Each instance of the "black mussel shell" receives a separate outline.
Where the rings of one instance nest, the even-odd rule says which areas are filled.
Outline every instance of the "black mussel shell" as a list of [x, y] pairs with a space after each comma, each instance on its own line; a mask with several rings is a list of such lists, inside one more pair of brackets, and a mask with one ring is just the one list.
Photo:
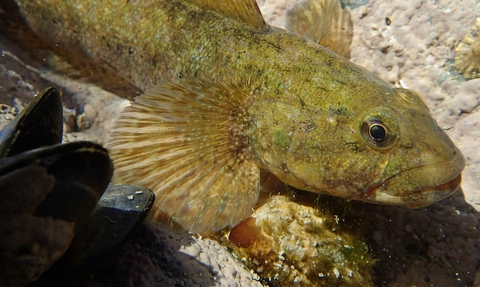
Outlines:
[[[29, 196], [26, 191], [32, 191], [29, 181], [24, 181], [19, 176], [12, 181], [12, 174], [23, 174], [27, 170], [35, 171], [41, 169], [54, 180], [52, 189], [47, 192], [43, 201], [35, 209], [32, 215], [42, 217], [51, 217], [71, 222], [81, 222], [89, 216], [111, 180], [113, 172], [113, 165], [107, 151], [100, 145], [84, 141], [80, 141], [32, 150], [0, 161], [0, 184], [6, 187], [0, 191], [2, 197], [18, 193], [24, 190], [25, 196]], [[33, 192], [29, 193], [41, 196]]]
[[61, 143], [63, 127], [63, 117], [61, 97], [60, 93], [54, 88], [50, 87], [38, 93], [33, 99], [0, 133], [0, 158], [13, 156], [29, 150]]
[[153, 205], [155, 194], [149, 189], [125, 185], [113, 185], [108, 188], [100, 199], [93, 213], [83, 225], [79, 226], [78, 232], [68, 252], [70, 259], [74, 259], [78, 263], [84, 263], [93, 262], [106, 256], [115, 248], [122, 243], [134, 233], [138, 227], [143, 221]]
[[36, 279], [57, 260], [62, 256], [69, 247], [78, 227], [91, 215], [96, 205], [109, 183], [113, 172], [113, 164], [105, 148], [90, 142], [74, 142], [63, 145], [59, 144], [27, 151], [7, 158], [0, 159], [0, 235], [0, 271], [0, 286], [24, 285]]
[[57, 286], [70, 286], [95, 269], [102, 261], [130, 238], [134, 234], [149, 212], [153, 204], [155, 197], [154, 193], [149, 189], [123, 185], [115, 185], [108, 188], [98, 203], [92, 215], [82, 225], [77, 228], [75, 237], [70, 247], [61, 259], [56, 262], [48, 271], [43, 274], [41, 278], [32, 284], [32, 286], [51, 286], [51, 284], [57, 284]]

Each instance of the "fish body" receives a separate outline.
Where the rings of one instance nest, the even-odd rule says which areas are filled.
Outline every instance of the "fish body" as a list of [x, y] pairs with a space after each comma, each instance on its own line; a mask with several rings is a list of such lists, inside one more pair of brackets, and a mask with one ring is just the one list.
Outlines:
[[286, 183], [300, 189], [375, 203], [420, 207], [426, 206], [453, 193], [460, 186], [461, 172], [465, 164], [462, 154], [432, 117], [419, 95], [412, 91], [394, 88], [364, 69], [316, 43], [321, 41], [269, 26], [264, 22], [255, 1], [219, 1], [197, 0], [171, 1], [105, 1], [17, 0], [20, 11], [33, 31], [46, 40], [112, 68], [146, 93], [136, 98], [119, 119], [109, 147], [116, 168], [115, 177], [117, 182], [145, 186], [156, 191], [157, 217], [165, 211], [191, 232], [215, 230], [234, 225], [249, 215], [258, 198], [261, 169], [269, 171]]

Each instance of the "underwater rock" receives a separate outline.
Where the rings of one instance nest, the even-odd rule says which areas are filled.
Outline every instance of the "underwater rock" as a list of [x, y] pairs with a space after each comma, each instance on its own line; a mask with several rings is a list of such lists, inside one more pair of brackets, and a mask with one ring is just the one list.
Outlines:
[[18, 110], [14, 107], [4, 104], [0, 104], [0, 130], [3, 130], [15, 117], [18, 113]]
[[275, 286], [293, 285], [302, 286], [374, 286], [374, 281], [373, 267], [375, 262], [368, 250], [367, 244], [363, 242], [361, 235], [343, 228], [346, 224], [340, 220], [337, 213], [321, 212], [312, 204], [316, 199], [304, 200], [300, 202], [294, 202], [284, 195], [273, 195], [266, 203], [255, 211], [252, 215], [256, 220], [256, 226], [259, 230], [260, 234], [254, 244], [247, 248], [239, 248], [231, 244], [225, 243], [233, 249], [233, 253], [244, 260], [246, 265], [258, 274], [263, 282]]
[[93, 274], [83, 279], [78, 286], [105, 286], [109, 287], [118, 286], [129, 287], [140, 286], [163, 287], [186, 286], [246, 286], [259, 287], [263, 286], [254, 272], [244, 269], [230, 253], [228, 249], [213, 240], [196, 235], [192, 235], [184, 232], [176, 232], [164, 225], [149, 222], [141, 225], [139, 231], [117, 252], [108, 257], [105, 263]]
[[455, 60], [455, 64], [456, 68], [460, 71], [467, 80], [480, 77], [480, 16], [472, 26], [467, 33], [463, 40], [459, 42], [455, 49], [456, 53]]
[[[0, 71], [0, 103], [14, 107], [18, 110], [24, 107], [27, 103], [31, 101], [35, 94], [39, 91], [53, 85], [53, 84], [39, 75], [38, 72], [33, 70], [28, 60], [23, 52], [9, 41], [8, 41], [4, 35], [0, 33], [0, 48], [1, 54]], [[0, 21], [4, 20], [0, 11]], [[1, 1], [0, 6], [5, 2], [6, 1]]]

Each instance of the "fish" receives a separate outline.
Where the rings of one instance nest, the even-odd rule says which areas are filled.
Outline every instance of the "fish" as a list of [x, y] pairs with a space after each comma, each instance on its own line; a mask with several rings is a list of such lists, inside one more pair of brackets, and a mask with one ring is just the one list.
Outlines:
[[156, 195], [152, 220], [164, 217], [165, 213], [191, 233], [214, 231], [233, 226], [250, 216], [259, 196], [261, 173], [271, 173], [285, 183], [298, 189], [372, 203], [418, 208], [427, 206], [454, 193], [460, 186], [465, 160], [461, 152], [435, 120], [419, 94], [411, 90], [393, 87], [378, 77], [348, 60], [352, 24], [348, 13], [334, 0], [307, 0], [292, 11], [287, 30], [266, 24], [256, 2], [252, 0], [129, 0], [68, 1], [56, 0], [16, 0], [20, 14], [33, 32], [44, 40], [110, 68], [143, 91], [121, 114], [107, 147], [115, 165], [114, 183], [140, 186], [152, 189]]

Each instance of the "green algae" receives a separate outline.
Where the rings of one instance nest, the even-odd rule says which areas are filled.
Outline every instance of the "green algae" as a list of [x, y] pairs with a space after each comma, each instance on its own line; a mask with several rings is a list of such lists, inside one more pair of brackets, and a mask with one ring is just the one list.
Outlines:
[[251, 246], [247, 248], [240, 248], [222, 238], [218, 238], [230, 248], [235, 257], [245, 264], [246, 268], [258, 274], [260, 281], [269, 286], [373, 286], [376, 279], [373, 269], [376, 263], [373, 253], [367, 242], [368, 227], [361, 218], [355, 218], [352, 214], [352, 202], [323, 195], [316, 198], [310, 194], [288, 187], [284, 194], [271, 196], [265, 204], [257, 209], [252, 216], [256, 218], [257, 226], [261, 233], [261, 237]]
[[290, 138], [286, 135], [284, 130], [276, 130], [273, 135], [274, 137], [274, 141], [273, 139], [275, 146], [276, 146], [281, 149], [285, 149], [287, 147], [290, 140]]

